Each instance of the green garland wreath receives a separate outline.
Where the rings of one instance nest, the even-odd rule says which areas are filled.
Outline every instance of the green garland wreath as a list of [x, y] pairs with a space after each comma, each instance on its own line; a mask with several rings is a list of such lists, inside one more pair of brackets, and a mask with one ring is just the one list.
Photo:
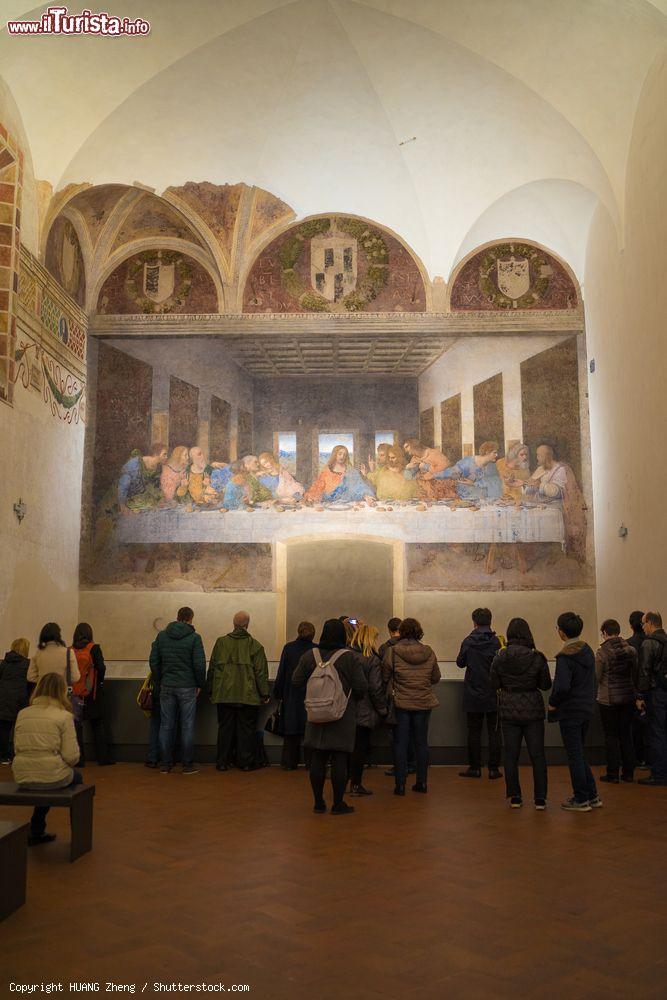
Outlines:
[[86, 386], [82, 386], [80, 390], [72, 395], [64, 393], [57, 385], [49, 372], [43, 358], [42, 365], [47, 382], [52, 395], [58, 404], [67, 410], [72, 409], [79, 401]]
[[[350, 218], [336, 218], [335, 227], [356, 239], [369, 261], [369, 267], [367, 273], [354, 290], [342, 298], [342, 304], [349, 312], [362, 311], [369, 302], [375, 299], [387, 283], [389, 255], [387, 246], [379, 231], [370, 228], [365, 222]], [[296, 269], [307, 240], [326, 232], [331, 228], [331, 218], [310, 220], [300, 225], [285, 241], [280, 250], [281, 276], [283, 288], [298, 301], [299, 306], [306, 311], [331, 312], [331, 303], [319, 293], [307, 287]]]
[[508, 255], [519, 255], [528, 258], [531, 281], [531, 287], [523, 296], [516, 300], [516, 308], [529, 308], [537, 303], [548, 290], [549, 278], [540, 274], [539, 269], [549, 262], [542, 252], [532, 245], [517, 243], [496, 245], [484, 254], [480, 267], [479, 288], [496, 308], [513, 308], [515, 301], [500, 291], [492, 276], [496, 271], [498, 259]]
[[182, 306], [191, 288], [193, 277], [192, 268], [178, 251], [161, 250], [160, 255], [160, 263], [175, 264], [175, 275], [174, 290], [165, 303], [157, 304], [143, 294], [143, 280], [141, 276], [146, 263], [156, 263], [158, 251], [145, 251], [139, 254], [129, 262], [125, 284], [127, 296], [136, 302], [140, 312], [147, 314], [162, 313], [169, 313], [175, 308]]

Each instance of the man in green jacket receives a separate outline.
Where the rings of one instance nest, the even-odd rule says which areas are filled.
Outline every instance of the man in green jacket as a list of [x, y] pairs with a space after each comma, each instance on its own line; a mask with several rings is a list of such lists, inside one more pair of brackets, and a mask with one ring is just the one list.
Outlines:
[[188, 606], [178, 610], [177, 621], [170, 624], [158, 634], [152, 645], [149, 661], [153, 684], [159, 695], [160, 709], [160, 745], [161, 771], [168, 774], [172, 769], [177, 717], [180, 721], [183, 774], [194, 774], [199, 770], [194, 761], [194, 729], [197, 697], [205, 682], [206, 670], [205, 653], [201, 637], [195, 630], [192, 624], [194, 613]]
[[207, 679], [207, 687], [212, 703], [216, 704], [218, 720], [217, 768], [220, 772], [228, 770], [233, 750], [236, 750], [236, 764], [243, 771], [255, 770], [255, 736], [259, 706], [269, 701], [268, 665], [264, 647], [248, 633], [250, 618], [248, 612], [240, 611], [235, 614], [233, 621], [233, 631], [217, 639], [211, 655]]

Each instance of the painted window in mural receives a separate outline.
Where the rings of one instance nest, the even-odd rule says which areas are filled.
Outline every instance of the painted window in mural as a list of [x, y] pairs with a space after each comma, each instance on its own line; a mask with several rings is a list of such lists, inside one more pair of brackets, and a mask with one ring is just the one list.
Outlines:
[[395, 438], [396, 436], [394, 431], [376, 431], [375, 436], [375, 450], [377, 451], [380, 445], [394, 445], [396, 442]]
[[278, 432], [276, 436], [277, 452], [277, 456], [281, 464], [293, 474], [296, 472], [297, 449], [296, 432]]

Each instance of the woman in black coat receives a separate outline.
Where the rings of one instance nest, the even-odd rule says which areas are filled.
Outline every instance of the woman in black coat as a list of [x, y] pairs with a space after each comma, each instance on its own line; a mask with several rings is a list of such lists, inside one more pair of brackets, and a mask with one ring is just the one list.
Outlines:
[[535, 809], [542, 810], [546, 808], [547, 788], [547, 767], [544, 746], [544, 730], [545, 708], [541, 691], [550, 690], [552, 683], [547, 662], [543, 653], [536, 650], [532, 634], [527, 622], [519, 617], [509, 622], [507, 633], [507, 646], [498, 653], [492, 662], [490, 676], [491, 684], [498, 691], [499, 714], [502, 724], [505, 749], [505, 770], [506, 792], [511, 808], [520, 808], [522, 804], [518, 765], [522, 739], [525, 739], [533, 769]]
[[382, 674], [382, 662], [378, 653], [379, 632], [377, 628], [359, 622], [350, 646], [360, 654], [360, 660], [368, 685], [368, 691], [356, 704], [356, 731], [354, 748], [350, 761], [350, 795], [355, 796], [366, 796], [374, 794], [370, 790], [365, 788], [362, 782], [363, 770], [370, 752], [372, 732], [387, 715], [386, 689]]
[[[314, 797], [314, 811], [318, 813], [327, 812], [323, 795], [327, 762], [331, 764], [331, 779], [334, 797], [331, 814], [346, 814], [355, 811], [353, 807], [344, 802], [344, 794], [347, 783], [349, 755], [354, 748], [356, 725], [356, 700], [361, 699], [367, 690], [367, 683], [360, 661], [359, 655], [348, 648], [344, 624], [336, 618], [325, 621], [319, 644], [319, 651], [323, 663], [328, 662], [335, 653], [339, 653], [334, 665], [348, 699], [345, 711], [339, 720], [323, 723], [307, 721], [303, 746], [311, 748], [310, 779]], [[316, 666], [316, 660], [312, 650], [304, 654], [293, 674], [292, 682], [295, 687], [305, 687]]]
[[[315, 626], [309, 622], [300, 622], [297, 631], [297, 638], [284, 646], [273, 688], [273, 697], [282, 703], [280, 715], [280, 734], [284, 738], [281, 757], [281, 766], [283, 770], [296, 770], [299, 764], [301, 744], [306, 726], [305, 687], [293, 687], [292, 678], [295, 669], [304, 654], [314, 648]], [[304, 764], [309, 765], [309, 751], [304, 752]]]
[[78, 766], [85, 766], [84, 741], [84, 723], [89, 722], [93, 731], [97, 762], [101, 766], [115, 764], [111, 754], [110, 745], [106, 722], [104, 682], [106, 669], [104, 658], [100, 646], [94, 642], [92, 627], [87, 623], [79, 623], [74, 631], [72, 647], [81, 675], [80, 682], [74, 685], [73, 691], [75, 695], [83, 692], [86, 686], [84, 678], [85, 665], [90, 662], [94, 675], [89, 685], [90, 689], [83, 698], [83, 708], [78, 720], [75, 714], [75, 726], [81, 754]]
[[11, 763], [13, 755], [12, 738], [12, 731], [19, 711], [28, 706], [28, 692], [27, 673], [30, 662], [29, 658], [30, 640], [21, 638], [14, 641], [0, 664], [0, 763]]

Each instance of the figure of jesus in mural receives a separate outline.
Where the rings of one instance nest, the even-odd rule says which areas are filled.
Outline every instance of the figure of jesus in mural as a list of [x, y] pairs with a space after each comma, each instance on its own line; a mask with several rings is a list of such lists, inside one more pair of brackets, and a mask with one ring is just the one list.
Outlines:
[[375, 490], [371, 483], [360, 472], [352, 466], [348, 449], [342, 445], [336, 445], [332, 450], [329, 460], [305, 495], [305, 500], [310, 503], [317, 502], [336, 503], [365, 501], [371, 505], [375, 504]]

